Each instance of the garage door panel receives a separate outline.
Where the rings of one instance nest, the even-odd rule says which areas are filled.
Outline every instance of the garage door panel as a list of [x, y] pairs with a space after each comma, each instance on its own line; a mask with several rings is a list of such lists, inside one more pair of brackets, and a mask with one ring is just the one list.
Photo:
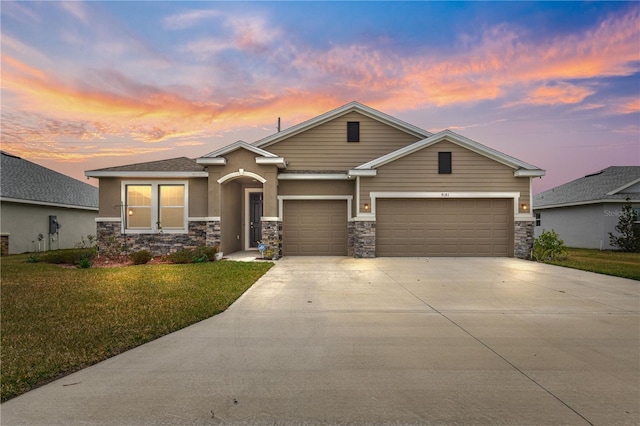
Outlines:
[[[513, 235], [512, 208], [512, 201], [508, 199], [405, 199], [401, 200], [382, 199], [377, 200], [376, 251], [379, 256], [512, 256], [512, 246], [509, 242]], [[418, 237], [423, 242], [417, 242], [413, 239]], [[400, 220], [400, 217], [408, 217], [408, 220]]]
[[285, 200], [283, 215], [283, 255], [347, 255], [347, 203], [343, 200]]

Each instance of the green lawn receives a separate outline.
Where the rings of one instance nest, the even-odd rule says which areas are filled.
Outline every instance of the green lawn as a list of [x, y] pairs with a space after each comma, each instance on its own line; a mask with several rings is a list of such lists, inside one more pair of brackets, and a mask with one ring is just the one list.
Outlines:
[[232, 303], [271, 267], [273, 263], [216, 262], [180, 265], [146, 265], [110, 268], [71, 269], [43, 263], [25, 263], [26, 255], [2, 257], [1, 274], [1, 400], [6, 400], [47, 382], [80, 369], [224, 311]]
[[549, 263], [557, 265], [615, 276], [640, 280], [640, 253], [627, 253], [611, 251], [602, 251], [594, 249], [588, 249], [568, 248], [569, 257], [565, 260], [561, 261], [550, 261]]

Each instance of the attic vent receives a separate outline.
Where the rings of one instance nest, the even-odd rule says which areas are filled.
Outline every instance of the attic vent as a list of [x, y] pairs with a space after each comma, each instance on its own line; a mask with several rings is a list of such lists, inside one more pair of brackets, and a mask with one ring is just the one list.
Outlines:
[[360, 123], [358, 122], [347, 122], [347, 142], [359, 142], [360, 140]]

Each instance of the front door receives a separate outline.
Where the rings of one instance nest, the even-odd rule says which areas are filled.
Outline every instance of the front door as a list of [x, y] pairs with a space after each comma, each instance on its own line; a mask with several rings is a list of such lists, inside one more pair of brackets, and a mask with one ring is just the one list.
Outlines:
[[258, 246], [258, 241], [262, 239], [261, 217], [263, 213], [262, 202], [262, 192], [251, 192], [249, 195], [249, 247], [254, 248]]

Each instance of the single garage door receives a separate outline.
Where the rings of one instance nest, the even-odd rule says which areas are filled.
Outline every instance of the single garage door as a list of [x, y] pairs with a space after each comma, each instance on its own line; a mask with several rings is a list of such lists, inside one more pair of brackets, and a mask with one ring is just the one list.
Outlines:
[[293, 256], [326, 255], [347, 256], [347, 202], [343, 200], [284, 200], [283, 232], [283, 254]]
[[381, 199], [376, 201], [376, 256], [513, 256], [513, 208], [511, 199]]

